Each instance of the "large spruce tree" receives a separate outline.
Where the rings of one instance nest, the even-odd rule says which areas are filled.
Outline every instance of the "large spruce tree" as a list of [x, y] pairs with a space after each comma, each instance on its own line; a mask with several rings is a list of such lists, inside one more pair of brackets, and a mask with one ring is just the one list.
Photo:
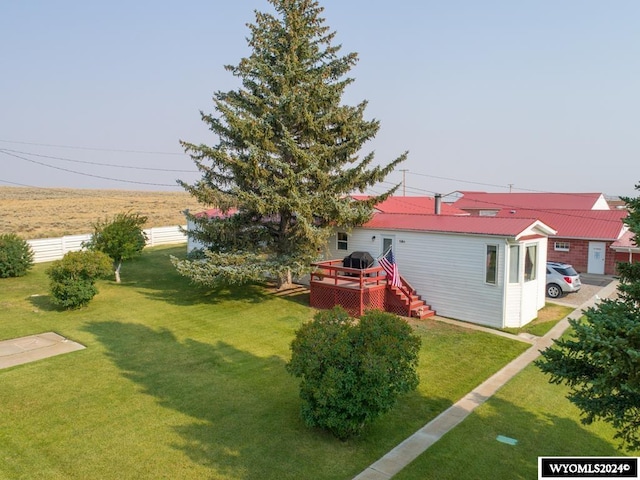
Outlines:
[[209, 284], [220, 282], [240, 283], [263, 277], [265, 272], [281, 275], [285, 272], [302, 273], [316, 257], [334, 227], [348, 227], [364, 223], [370, 217], [373, 205], [387, 197], [394, 189], [366, 201], [354, 201], [348, 195], [353, 192], [361, 192], [381, 181], [406, 157], [406, 152], [385, 166], [372, 166], [373, 152], [360, 157], [359, 152], [366, 142], [374, 138], [380, 127], [378, 120], [364, 120], [366, 100], [355, 106], [341, 105], [344, 89], [354, 81], [346, 75], [357, 62], [357, 53], [339, 55], [340, 46], [332, 44], [336, 33], [330, 31], [321, 15], [323, 9], [315, 0], [269, 0], [275, 13], [255, 12], [255, 23], [249, 26], [251, 33], [248, 43], [253, 52], [237, 65], [224, 67], [240, 80], [242, 86], [237, 90], [214, 93], [214, 114], [200, 114], [219, 142], [214, 146], [181, 142], [203, 175], [194, 185], [178, 182], [200, 202], [229, 213], [225, 218], [212, 220], [204, 217], [191, 217], [200, 227], [192, 236], [210, 246], [206, 261], [175, 261], [178, 271], [196, 281]]
[[[556, 340], [554, 345], [542, 351], [542, 358], [536, 362], [543, 372], [549, 374], [551, 383], [566, 384], [571, 388], [567, 398], [580, 409], [584, 416], [582, 422], [589, 424], [598, 419], [608, 422], [616, 429], [616, 436], [629, 451], [640, 451], [640, 262], [618, 264], [619, 275], [618, 298], [602, 300], [599, 304], [584, 311], [584, 319], [570, 321], [574, 335]], [[624, 199], [630, 214], [624, 221], [635, 235], [635, 243], [639, 245], [640, 223], [640, 197]], [[640, 183], [635, 188], [640, 191]]]

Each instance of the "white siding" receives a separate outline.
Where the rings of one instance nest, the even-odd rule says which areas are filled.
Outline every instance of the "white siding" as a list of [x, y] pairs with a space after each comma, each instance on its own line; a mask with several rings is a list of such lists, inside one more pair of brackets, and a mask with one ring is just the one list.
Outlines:
[[598, 198], [594, 205], [593, 204], [592, 210], [610, 210], [610, 207], [605, 197], [601, 194]]
[[[508, 327], [520, 327], [537, 317], [537, 311], [545, 305], [546, 261], [547, 237], [520, 242], [520, 282], [508, 284], [508, 244], [505, 238], [481, 236], [361, 229], [355, 229], [348, 233], [348, 250], [337, 250], [337, 235], [330, 237], [324, 259], [340, 259], [354, 251], [368, 251], [375, 259], [382, 254], [382, 236], [395, 236], [394, 252], [400, 273], [439, 315], [499, 328]], [[524, 283], [524, 257], [525, 245], [538, 244], [538, 271], [536, 281]], [[497, 284], [486, 284], [485, 278], [486, 245], [497, 245], [498, 251]]]
[[522, 323], [522, 307], [521, 303], [522, 295], [522, 283], [515, 283], [511, 284], [507, 284], [505, 308], [505, 327], [520, 327]]
[[[546, 269], [547, 237], [539, 238], [534, 241], [526, 241], [521, 243], [519, 263], [521, 267], [519, 268], [520, 278], [518, 283], [507, 283], [507, 288], [505, 308], [505, 327], [511, 327], [518, 328], [528, 323], [536, 318], [540, 308], [544, 307], [545, 303]], [[527, 282], [524, 281], [524, 250], [526, 246], [536, 244], [538, 252], [536, 280]]]
[[[335, 235], [329, 239], [329, 251], [325, 259], [336, 259], [341, 258], [354, 251], [367, 251], [376, 259], [382, 252], [382, 236], [395, 235], [394, 252], [400, 273], [439, 315], [496, 327], [503, 327], [503, 302], [505, 253], [505, 240], [492, 237], [486, 237], [415, 232], [405, 232], [362, 229], [354, 229], [349, 236], [349, 250], [337, 252]], [[498, 246], [498, 277], [495, 285], [485, 283], [486, 246], [490, 244]]]

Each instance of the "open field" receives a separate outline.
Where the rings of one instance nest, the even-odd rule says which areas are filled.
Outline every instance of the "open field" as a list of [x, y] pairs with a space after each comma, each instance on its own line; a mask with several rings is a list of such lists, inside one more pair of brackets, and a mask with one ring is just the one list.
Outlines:
[[186, 223], [183, 213], [185, 209], [196, 211], [204, 208], [185, 192], [162, 192], [123, 190], [58, 189], [48, 188], [0, 187], [0, 233], [15, 233], [26, 239], [57, 237], [67, 235], [92, 233], [92, 225], [95, 221], [117, 213], [130, 211], [149, 217], [144, 228], [181, 225]]
[[99, 281], [99, 293], [85, 310], [60, 311], [49, 302], [45, 264], [37, 265], [26, 277], [0, 280], [0, 306], [4, 313], [0, 328], [0, 341], [50, 330], [85, 345], [87, 349], [0, 371], [0, 406], [0, 478], [23, 479], [154, 479], [161, 478], [250, 480], [289, 479], [348, 480], [529, 347], [525, 343], [429, 320], [415, 324], [415, 331], [423, 338], [419, 368], [421, 382], [417, 391], [401, 398], [396, 408], [365, 431], [364, 436], [342, 443], [321, 431], [306, 428], [299, 417], [298, 381], [287, 374], [284, 366], [290, 355], [289, 345], [297, 328], [314, 315], [305, 292], [285, 294], [260, 286], [214, 290], [191, 285], [174, 271], [168, 256], [185, 254], [183, 246], [147, 249], [140, 258], [123, 264], [122, 283]]

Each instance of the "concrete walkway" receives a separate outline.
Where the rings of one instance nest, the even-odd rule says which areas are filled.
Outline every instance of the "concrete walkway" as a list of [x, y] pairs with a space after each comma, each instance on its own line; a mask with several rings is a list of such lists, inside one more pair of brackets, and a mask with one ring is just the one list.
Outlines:
[[0, 341], [0, 369], [8, 368], [57, 355], [79, 350], [84, 349], [83, 345], [69, 340], [53, 332], [47, 332], [39, 334], [8, 340]]
[[[594, 296], [577, 308], [569, 315], [556, 324], [549, 332], [542, 337], [535, 337], [531, 339], [534, 345], [464, 397], [424, 426], [354, 478], [354, 480], [387, 480], [391, 478], [466, 418], [476, 408], [482, 404], [507, 382], [539, 356], [539, 352], [552, 344], [554, 339], [559, 338], [568, 327], [568, 318], [579, 318], [583, 310], [595, 304], [598, 299]], [[614, 281], [597, 292], [598, 298], [606, 298], [615, 294], [618, 282]], [[455, 323], [471, 328], [478, 329], [477, 327], [461, 322]], [[494, 330], [487, 329], [493, 333], [502, 334]]]

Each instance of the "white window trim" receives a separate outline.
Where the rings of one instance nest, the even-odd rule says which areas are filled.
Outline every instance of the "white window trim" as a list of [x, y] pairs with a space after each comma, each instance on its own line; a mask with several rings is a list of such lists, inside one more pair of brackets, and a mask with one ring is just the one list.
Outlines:
[[554, 251], [570, 252], [570, 242], [554, 242]]
[[487, 256], [489, 252], [489, 247], [495, 247], [495, 265], [494, 278], [492, 282], [487, 280], [487, 275], [489, 272], [488, 266], [486, 260], [485, 261], [484, 278], [485, 276], [485, 284], [495, 286], [498, 284], [499, 270], [498, 272], [499, 264], [499, 245], [495, 244], [485, 244], [485, 256]]

